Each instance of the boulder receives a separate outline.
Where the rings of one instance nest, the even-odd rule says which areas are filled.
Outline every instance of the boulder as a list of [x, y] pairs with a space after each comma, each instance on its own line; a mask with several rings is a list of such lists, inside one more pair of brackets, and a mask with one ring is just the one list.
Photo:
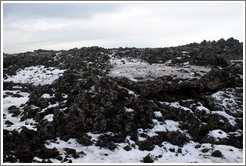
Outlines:
[[213, 152], [212, 151], [212, 156], [215, 157], [222, 157], [223, 156], [221, 152], [222, 151], [216, 150]]
[[149, 154], [143, 158], [143, 162], [146, 163], [153, 163], [154, 161], [150, 156]]

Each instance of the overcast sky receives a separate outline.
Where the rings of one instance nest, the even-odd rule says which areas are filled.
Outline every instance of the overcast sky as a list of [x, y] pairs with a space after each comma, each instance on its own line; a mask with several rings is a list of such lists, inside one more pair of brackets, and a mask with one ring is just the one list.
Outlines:
[[209, 2], [203, 3], [199, 2], [185, 3], [165, 3], [161, 2], [157, 3], [149, 2], [151, 3], [117, 3], [109, 2], [105, 3], [3, 3], [3, 53], [14, 53], [30, 51], [37, 49], [50, 49], [57, 50], [64, 49], [79, 48], [87, 46], [99, 46], [107, 48], [120, 47], [160, 47], [175, 46], [197, 42], [199, 43], [204, 40], [218, 40], [221, 38], [227, 39], [233, 37], [243, 42], [244, 36], [244, 4], [235, 2], [225, 3], [220, 2], [214, 3]]

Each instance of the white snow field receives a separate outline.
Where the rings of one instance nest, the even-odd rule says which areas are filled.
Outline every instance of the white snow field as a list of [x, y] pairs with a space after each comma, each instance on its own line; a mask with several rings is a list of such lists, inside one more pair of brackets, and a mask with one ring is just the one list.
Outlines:
[[190, 65], [187, 63], [182, 64], [184, 65], [180, 65], [170, 66], [169, 63], [159, 64], [151, 64], [135, 59], [117, 58], [110, 55], [111, 59], [110, 60], [111, 64], [115, 66], [109, 71], [109, 76], [116, 77], [125, 77], [133, 81], [148, 80], [152, 80], [159, 77], [164, 76], [171, 76], [174, 78], [186, 79], [190, 79], [199, 78], [211, 70], [211, 68], [209, 67]]
[[10, 76], [4, 81], [12, 81], [16, 83], [30, 83], [34, 85], [43, 85], [50, 84], [55, 80], [59, 78], [59, 76], [61, 76], [65, 70], [60, 70], [53, 67], [44, 68], [46, 67], [39, 65], [41, 66], [33, 66], [24, 68], [17, 71], [16, 75]]

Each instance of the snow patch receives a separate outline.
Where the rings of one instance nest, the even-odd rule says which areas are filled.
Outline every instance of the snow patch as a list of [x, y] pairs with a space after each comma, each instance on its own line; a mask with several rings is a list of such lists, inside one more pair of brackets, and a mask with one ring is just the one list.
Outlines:
[[161, 117], [162, 117], [162, 113], [159, 111], [155, 111], [154, 113], [155, 117], [158, 117], [156, 118]]
[[54, 117], [54, 115], [53, 114], [49, 114], [43, 117], [45, 118], [42, 119], [49, 121], [47, 122], [52, 122]]
[[236, 120], [236, 118], [230, 115], [223, 111], [212, 111], [212, 114], [217, 114], [222, 116], [228, 119], [229, 123], [233, 126], [236, 126], [237, 124], [235, 120]]
[[25, 104], [29, 99], [29, 93], [25, 92], [22, 92], [18, 90], [6, 90], [8, 91], [3, 91], [3, 96], [8, 94], [9, 93], [18, 94], [22, 96], [23, 97], [15, 97], [11, 96], [7, 95], [9, 96], [3, 98], [3, 109], [5, 110], [9, 108], [10, 106], [14, 106], [18, 107], [22, 104]]
[[[86, 153], [78, 158], [71, 157], [72, 163], [135, 163], [142, 163], [143, 158], [149, 154], [153, 158], [155, 158], [154, 162], [157, 163], [219, 163], [243, 163], [243, 150], [231, 146], [221, 145], [212, 145], [207, 143], [205, 144], [201, 144], [201, 147], [209, 149], [209, 153], [202, 153], [200, 148], [194, 148], [199, 143], [191, 141], [182, 147], [181, 146], [182, 152], [180, 153], [175, 153], [181, 147], [166, 142], [162, 142], [162, 147], [157, 146], [156, 145], [152, 151], [141, 151], [136, 147], [132, 147], [131, 151], [124, 151], [123, 147], [134, 144], [134, 142], [128, 136], [124, 143], [118, 143], [116, 149], [112, 151], [108, 149], [99, 147], [94, 145], [90, 146], [84, 146], [80, 144], [74, 139], [69, 139], [68, 141], [64, 141], [59, 138], [55, 142], [47, 141], [46, 148], [56, 148], [60, 153], [63, 158], [66, 156], [66, 151], [65, 153], [64, 148], [70, 148], [74, 149], [78, 152], [82, 152]], [[217, 158], [210, 155], [214, 150], [219, 150], [223, 153], [223, 158]], [[56, 159], [51, 158], [50, 160], [55, 163], [60, 163], [60, 161]], [[175, 152], [169, 151], [170, 148], [174, 148]], [[34, 157], [38, 160], [39, 158]]]
[[178, 122], [171, 120], [165, 120], [166, 127], [165, 125], [166, 130], [171, 131], [176, 131], [181, 129], [177, 126], [179, 126], [179, 122]]
[[17, 75], [10, 76], [6, 79], [3, 81], [12, 81], [16, 83], [30, 83], [36, 86], [39, 85], [45, 85], [50, 84], [61, 76], [65, 70], [60, 70], [53, 67], [46, 68], [43, 66], [30, 66], [32, 67], [27, 67], [23, 69], [19, 69], [16, 74]]
[[219, 91], [211, 95], [212, 99], [213, 99], [215, 104], [219, 105], [220, 108], [224, 111], [230, 112], [233, 113], [242, 113], [243, 109], [243, 104], [237, 101], [240, 101], [240, 96], [237, 95], [239, 95], [238, 92], [235, 91], [235, 89], [229, 88], [226, 89], [222, 91]]
[[195, 109], [199, 111], [204, 111], [208, 114], [210, 114], [210, 110], [207, 108], [203, 106], [199, 106]]
[[171, 64], [172, 62], [172, 60], [168, 60], [163, 64], [168, 65], [166, 64]]
[[130, 108], [124, 107], [126, 112], [134, 112], [134, 109]]
[[[7, 130], [15, 130], [15, 129], [20, 132], [22, 130], [22, 126], [24, 126], [31, 130], [37, 130], [35, 125], [37, 124], [34, 120], [29, 118], [23, 121], [20, 121], [20, 116], [15, 117], [14, 118], [10, 112], [9, 114], [8, 108], [12, 106], [20, 107], [21, 105], [26, 103], [29, 99], [29, 93], [25, 92], [22, 92], [18, 90], [11, 90], [13, 91], [7, 90], [9, 91], [3, 91], [3, 95], [5, 95], [8, 93], [18, 94], [22, 96], [23, 97], [18, 97], [8, 96], [3, 98], [3, 116], [4, 114], [3, 123], [3, 128]], [[9, 121], [13, 123], [14, 124], [10, 125], [6, 124], [6, 121]], [[23, 110], [24, 109], [20, 108], [20, 111], [23, 112]]]
[[45, 98], [53, 98], [54, 97], [54, 93], [52, 96], [49, 94], [46, 93], [44, 94], [40, 97]]
[[222, 130], [218, 129], [214, 130], [213, 130], [208, 133], [208, 135], [214, 138], [215, 138], [216, 141], [220, 141], [218, 140], [221, 139], [227, 138], [227, 133]]
[[172, 102], [168, 104], [170, 107], [178, 108], [185, 111], [189, 111], [191, 114], [193, 111], [191, 109], [180, 105], [179, 102]]
[[[145, 62], [138, 60], [140, 59], [114, 58], [112, 55], [110, 61], [114, 66], [109, 72], [109, 76], [114, 77], [125, 77], [131, 80], [136, 82], [140, 80], [152, 80], [159, 77], [172, 75], [174, 78], [189, 79], [199, 78], [212, 69], [208, 67], [189, 65], [189, 67], [185, 66], [169, 66], [166, 61], [166, 63], [162, 64], [151, 64], [151, 65]], [[194, 74], [192, 71], [196, 71], [200, 76]]]
[[56, 104], [51, 104], [47, 107], [41, 110], [40, 113], [45, 112], [47, 109], [57, 107], [59, 106], [59, 102], [54, 103]]

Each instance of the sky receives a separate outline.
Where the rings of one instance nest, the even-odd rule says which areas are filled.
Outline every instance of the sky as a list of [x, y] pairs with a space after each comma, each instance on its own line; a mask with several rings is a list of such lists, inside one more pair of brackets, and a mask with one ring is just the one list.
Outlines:
[[147, 47], [165, 47], [183, 45], [195, 42], [199, 43], [205, 40], [218, 40], [222, 38], [226, 39], [233, 37], [241, 42], [244, 40], [244, 3], [232, 2], [161, 2], [142, 2], [138, 3], [124, 2], [101, 2], [94, 3], [90, 2], [84, 3], [9, 3], [3, 3], [3, 22], [2, 26], [3, 34], [3, 53], [16, 53], [37, 50], [37, 49], [56, 50], [77, 48], [93, 46], [98, 46], [106, 48], [129, 47], [136, 47], [140, 48]]

